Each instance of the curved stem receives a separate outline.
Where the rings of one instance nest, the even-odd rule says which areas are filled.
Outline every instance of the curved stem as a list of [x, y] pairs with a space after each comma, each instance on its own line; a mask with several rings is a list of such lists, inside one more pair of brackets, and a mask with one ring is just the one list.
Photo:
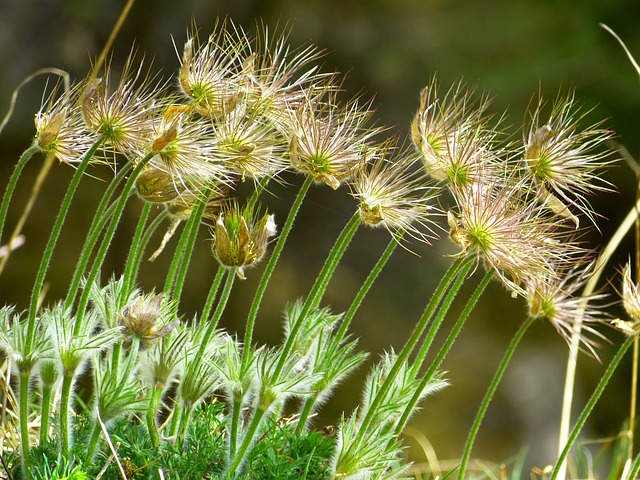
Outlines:
[[278, 378], [284, 367], [295, 342], [296, 337], [304, 322], [307, 315], [312, 309], [317, 308], [329, 282], [361, 222], [358, 213], [355, 213], [344, 228], [332, 248], [310, 292], [298, 317], [292, 325], [281, 353], [278, 363], [274, 372], [274, 378]]
[[253, 331], [258, 311], [267, 286], [293, 225], [294, 221], [308, 191], [313, 182], [312, 176], [307, 176], [296, 197], [281, 231], [275, 246], [265, 268], [259, 284], [254, 295], [247, 319], [244, 340], [244, 347], [242, 357], [242, 369], [245, 370], [249, 361]]
[[143, 250], [144, 245], [142, 243], [143, 235], [151, 209], [151, 203], [145, 201], [139, 217], [137, 226], [133, 237], [131, 243], [124, 270], [124, 292], [129, 292], [135, 281], [135, 277], [138, 270], [139, 262], [142, 257], [141, 253]]
[[[396, 427], [395, 436], [399, 435], [405, 427], [408, 420], [413, 410], [420, 398], [422, 391], [431, 380], [447, 355], [471, 312], [475, 307], [480, 297], [493, 277], [494, 271], [489, 269], [476, 289], [468, 301], [465, 307], [443, 345], [439, 350], [437, 355], [424, 376], [402, 415]], [[423, 362], [426, 353], [421, 351], [417, 357], [416, 362]]]
[[530, 316], [520, 327], [512, 339], [506, 352], [496, 372], [479, 409], [469, 433], [462, 458], [458, 476], [458, 480], [463, 480], [472, 449], [481, 424], [490, 403], [493, 397], [511, 359], [520, 341], [523, 337], [527, 330], [534, 322], [535, 318]]
[[228, 472], [237, 472], [244, 458], [244, 456], [254, 439], [255, 434], [263, 418], [266, 413], [266, 409], [262, 408], [258, 408], [255, 413], [243, 437], [242, 443], [234, 455], [231, 459], [231, 463], [227, 469]]
[[70, 430], [69, 421], [71, 414], [71, 402], [70, 400], [74, 377], [73, 373], [64, 373], [61, 390], [59, 417], [60, 429], [61, 453], [64, 459], [70, 460]]
[[204, 352], [208, 346], [208, 343], [225, 309], [236, 277], [234, 269], [228, 269], [226, 281], [224, 287], [217, 304], [213, 315], [202, 338], [200, 340], [200, 346], [196, 358], [202, 358]]
[[[155, 154], [155, 153], [146, 156], [135, 168], [129, 177], [120, 195], [113, 215], [107, 229], [104, 234], [99, 248], [93, 260], [93, 263], [86, 280], [87, 285], [92, 285], [99, 273], [120, 220], [121, 216], [134, 188], [136, 179], [142, 169]], [[83, 291], [78, 304], [74, 334], [77, 335], [85, 315], [90, 293], [90, 289], [88, 288]]]
[[[571, 411], [572, 407], [578, 356], [580, 348], [580, 344], [583, 315], [579, 313], [576, 317], [570, 344], [565, 380], [558, 446], [560, 455], [563, 445], [567, 444], [571, 420]], [[638, 201], [627, 215], [597, 259], [591, 276], [585, 286], [582, 296], [586, 299], [594, 292], [604, 267], [617, 249], [622, 240], [637, 220], [640, 209], [640, 201]], [[566, 465], [561, 465], [558, 475], [559, 479], [564, 480], [566, 473]], [[581, 312], [585, 311], [587, 302], [585, 299], [581, 308]]]
[[430, 320], [445, 294], [455, 296], [459, 290], [472, 265], [473, 258], [459, 258], [454, 261], [442, 279], [409, 338], [402, 349], [383, 383], [371, 404], [360, 426], [358, 435], [366, 435], [369, 427], [381, 402], [386, 395], [393, 384], [398, 373], [415, 347]]
[[14, 168], [5, 191], [0, 208], [0, 241], [1, 239], [11, 199], [21, 173], [27, 163], [33, 155], [39, 151], [39, 147], [35, 143], [23, 152]]
[[175, 277], [170, 280], [173, 282], [173, 288], [171, 296], [175, 301], [179, 301], [194, 247], [195, 245], [202, 217], [204, 213], [208, 196], [211, 192], [207, 190], [191, 214], [183, 231], [180, 240], [176, 253], [179, 259], [178, 265], [179, 267], [175, 273]]
[[77, 168], [68, 187], [57, 216], [51, 233], [43, 254], [32, 291], [28, 314], [28, 330], [25, 348], [25, 354], [30, 353], [33, 343], [36, 327], [36, 318], [40, 296], [51, 259], [65, 219], [78, 186], [83, 175], [93, 155], [102, 143], [103, 139], [99, 138], [85, 154]]
[[[19, 236], [33, 207], [44, 182], [50, 171], [54, 163], [55, 159], [52, 155], [47, 155], [41, 167], [37, 177], [31, 189], [31, 194], [13, 231], [12, 232], [7, 245], [11, 246], [13, 243]], [[12, 251], [12, 248], [7, 248], [6, 254], [0, 258], [0, 275], [1, 275], [8, 261]]]
[[135, 255], [131, 262], [131, 270], [128, 274], [129, 282], [125, 284], [125, 291], [132, 291], [134, 283], [139, 271], [144, 253], [153, 235], [163, 221], [169, 214], [167, 210], [162, 210], [154, 219], [146, 230], [140, 242], [140, 248], [133, 254]]
[[337, 333], [336, 332], [337, 344], [345, 336], [348, 328], [352, 320], [366, 295], [391, 256], [400, 241], [400, 237], [393, 237], [373, 268], [365, 280], [352, 302], [348, 310], [345, 314], [343, 320]]
[[599, 383], [582, 412], [563, 447], [550, 478], [550, 480], [557, 480], [560, 474], [566, 473], [566, 458], [570, 449], [575, 441], [604, 390], [614, 372], [627, 351], [635, 340], [635, 336], [630, 336], [623, 343], [603, 374]]
[[119, 173], [110, 183], [105, 191], [99, 204], [94, 213], [92, 223], [85, 238], [85, 242], [76, 265], [64, 305], [67, 309], [71, 308], [75, 300], [86, 269], [91, 257], [92, 252], [104, 227], [111, 217], [118, 204], [113, 204], [111, 200], [114, 192], [116, 188], [126, 176], [130, 169], [128, 165], [121, 169]]
[[219, 266], [215, 277], [212, 283], [203, 308], [201, 314], [200, 321], [204, 322], [208, 321], [209, 316], [223, 277], [226, 270], [223, 266]]

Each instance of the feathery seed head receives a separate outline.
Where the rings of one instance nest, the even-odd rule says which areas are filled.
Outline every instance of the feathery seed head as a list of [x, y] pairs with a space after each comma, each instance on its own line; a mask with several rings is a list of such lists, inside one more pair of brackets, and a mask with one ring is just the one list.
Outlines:
[[84, 121], [90, 130], [102, 136], [108, 144], [117, 152], [129, 156], [136, 152], [138, 144], [146, 142], [153, 135], [153, 116], [162, 108], [159, 100], [162, 96], [164, 89], [163, 85], [152, 85], [152, 79], [143, 76], [141, 61], [136, 71], [133, 63], [136, 57], [132, 54], [127, 60], [118, 84], [113, 88], [111, 66], [107, 67], [104, 79], [90, 77], [86, 80], [83, 88], [81, 105]]
[[241, 174], [242, 178], [246, 176], [255, 179], [276, 175], [287, 168], [288, 164], [285, 154], [285, 143], [283, 137], [274, 129], [269, 120], [258, 112], [252, 112], [247, 106], [242, 106], [229, 113], [216, 125], [215, 132], [216, 142], [219, 146], [220, 156], [228, 163], [230, 168]]
[[56, 98], [57, 87], [48, 97], [35, 117], [36, 141], [43, 153], [53, 156], [63, 163], [71, 164], [80, 162], [83, 156], [96, 141], [96, 136], [86, 132], [78, 104], [78, 87], [76, 86]]
[[585, 252], [574, 244], [561, 242], [567, 234], [557, 229], [557, 224], [541, 215], [541, 208], [533, 202], [527, 202], [522, 199], [520, 183], [508, 178], [490, 183], [478, 183], [469, 188], [454, 190], [460, 213], [448, 212], [448, 218], [451, 229], [450, 235], [453, 241], [462, 247], [461, 255], [472, 253], [484, 259], [490, 267], [494, 268], [498, 276], [513, 293], [523, 295], [527, 292], [520, 286], [524, 280], [530, 278], [545, 278], [553, 272], [557, 265], [566, 265]]
[[546, 121], [541, 120], [545, 101], [541, 98], [532, 116], [529, 130], [524, 141], [525, 146], [524, 159], [530, 174], [540, 189], [544, 201], [551, 198], [545, 203], [556, 214], [578, 221], [569, 210], [572, 206], [592, 220], [595, 215], [585, 196], [594, 191], [607, 191], [611, 189], [610, 185], [599, 176], [601, 170], [612, 162], [609, 152], [602, 145], [613, 137], [612, 132], [602, 128], [600, 123], [584, 128], [579, 128], [579, 123], [587, 114], [574, 105], [574, 92], [564, 96], [558, 96], [552, 105], [549, 117]]
[[169, 108], [154, 124], [154, 136], [137, 154], [141, 158], [150, 153], [155, 154], [149, 163], [154, 169], [163, 172], [171, 177], [178, 191], [185, 190], [198, 191], [212, 183], [216, 184], [230, 181], [231, 170], [223, 164], [211, 123], [207, 121], [190, 119], [186, 114], [178, 109]]
[[640, 323], [640, 294], [637, 284], [632, 280], [630, 260], [625, 266], [622, 273], [623, 279], [623, 284], [622, 297], [624, 309], [631, 319], [636, 323]]
[[383, 227], [393, 234], [397, 232], [407, 232], [413, 237], [426, 242], [433, 233], [430, 227], [433, 223], [429, 218], [436, 208], [430, 204], [434, 195], [434, 188], [430, 186], [424, 173], [414, 168], [417, 158], [406, 152], [395, 152], [392, 146], [387, 143], [373, 149], [372, 160], [365, 159], [357, 166], [349, 183], [352, 195], [359, 203], [359, 211], [362, 222], [372, 227]]
[[290, 124], [290, 156], [292, 167], [311, 176], [318, 182], [325, 183], [334, 189], [339, 188], [340, 184], [351, 176], [355, 167], [363, 160], [369, 141], [381, 129], [375, 128], [367, 128], [366, 124], [371, 114], [370, 110], [359, 105], [355, 100], [342, 107], [337, 104], [334, 92], [329, 91], [327, 100], [321, 95], [309, 97], [291, 114]]
[[123, 328], [122, 332], [125, 338], [129, 341], [136, 339], [140, 342], [141, 349], [147, 348], [157, 340], [167, 335], [177, 326], [179, 321], [170, 319], [175, 318], [175, 306], [173, 302], [166, 301], [164, 294], [152, 294], [138, 296], [129, 303], [120, 313], [119, 325]]
[[233, 52], [237, 47], [227, 41], [229, 37], [225, 32], [225, 21], [218, 24], [204, 45], [200, 43], [197, 34], [191, 34], [184, 46], [181, 61], [179, 76], [180, 88], [185, 95], [190, 98], [200, 111], [212, 117], [216, 117], [232, 111], [235, 107], [242, 92], [242, 83], [246, 80], [240, 75], [236, 64], [237, 59]]
[[578, 262], [568, 273], [565, 268], [558, 268], [553, 275], [546, 278], [528, 278], [526, 284], [526, 296], [530, 316], [548, 320], [568, 343], [576, 330], [577, 321], [581, 321], [580, 340], [582, 345], [592, 354], [596, 356], [595, 348], [599, 346], [597, 339], [604, 337], [592, 326], [603, 322], [603, 314], [599, 305], [592, 303], [605, 298], [605, 294], [599, 293], [583, 296], [579, 294], [588, 279], [593, 274], [594, 263]]
[[266, 213], [260, 218], [256, 215], [253, 208], [247, 207], [242, 209], [235, 203], [219, 214], [214, 230], [214, 240], [212, 248], [213, 254], [222, 265], [226, 267], [235, 268], [239, 278], [245, 279], [244, 268], [257, 264], [264, 256], [269, 239], [276, 234], [276, 228], [274, 216]]
[[469, 89], [460, 83], [448, 91], [442, 99], [438, 98], [439, 84], [434, 80], [421, 92], [420, 105], [411, 126], [412, 141], [421, 155], [427, 173], [437, 181], [449, 182], [455, 185], [465, 185], [474, 180], [475, 165], [487, 163], [487, 156], [484, 146], [496, 135], [487, 128], [485, 111], [490, 101], [484, 97], [476, 102], [471, 99], [474, 89]]

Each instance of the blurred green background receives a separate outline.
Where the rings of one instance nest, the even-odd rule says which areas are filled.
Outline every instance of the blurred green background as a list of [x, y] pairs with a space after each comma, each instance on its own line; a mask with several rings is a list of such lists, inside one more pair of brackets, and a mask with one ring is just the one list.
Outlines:
[[[364, 92], [375, 97], [378, 121], [406, 134], [422, 88], [434, 73], [445, 87], [462, 78], [494, 96], [493, 108], [496, 114], [508, 110], [507, 125], [518, 139], [528, 103], [538, 89], [552, 97], [562, 88], [574, 87], [593, 122], [604, 118], [634, 158], [639, 154], [640, 89], [637, 75], [617, 42], [598, 25], [605, 22], [622, 37], [636, 57], [640, 59], [640, 3], [636, 0], [545, 1], [329, 0], [184, 0], [136, 1], [120, 33], [113, 52], [113, 65], [121, 64], [133, 45], [168, 78], [179, 65], [173, 42], [180, 49], [193, 19], [204, 36], [210, 32], [217, 17], [228, 16], [251, 32], [260, 18], [267, 26], [289, 25], [292, 46], [313, 44], [329, 52], [323, 60], [325, 71], [336, 70], [348, 74], [345, 87], [350, 95]], [[0, 0], [0, 114], [7, 110], [11, 92], [22, 79], [41, 67], [63, 67], [76, 79], [82, 78], [105, 42], [124, 4], [123, 0]], [[513, 361], [481, 431], [474, 454], [490, 463], [505, 461], [525, 447], [529, 449], [527, 465], [542, 467], [554, 460], [567, 347], [551, 326], [540, 322], [530, 331]], [[483, 298], [444, 365], [452, 386], [425, 401], [412, 423], [428, 438], [441, 460], [458, 458], [475, 411], [510, 338], [526, 314], [524, 302], [512, 298], [495, 284]], [[432, 246], [415, 246], [415, 255], [399, 248], [353, 323], [352, 332], [372, 357], [392, 347], [400, 349], [454, 251], [445, 235]], [[257, 323], [257, 340], [275, 343], [281, 334], [280, 313], [285, 303], [306, 294], [330, 246], [355, 207], [347, 192], [315, 188], [308, 198]], [[28, 243], [14, 254], [0, 281], [0, 302], [26, 307], [37, 264], [71, 168], [56, 166], [24, 231]], [[88, 177], [70, 214], [73, 224], [65, 230], [52, 264], [48, 300], [59, 298], [64, 292], [91, 215], [89, 204], [105, 183]], [[336, 312], [345, 311], [360, 283], [388, 240], [386, 232], [361, 231], [324, 300]], [[39, 108], [45, 80], [40, 78], [21, 91], [16, 111], [0, 138], [0, 188], [4, 186], [19, 153], [28, 146], [34, 133], [32, 117]], [[606, 176], [619, 190], [593, 199], [594, 208], [603, 215], [597, 231], [586, 238], [594, 246], [605, 243], [633, 203], [636, 181], [631, 169], [622, 161]], [[584, 434], [596, 440], [617, 434], [628, 412], [630, 358], [618, 373]], [[207, 232], [204, 228], [183, 301], [183, 312], [193, 314], [203, 300], [217, 267], [208, 252]], [[362, 368], [327, 405], [316, 425], [335, 424], [341, 411], [350, 411], [358, 402], [360, 384], [366, 372]], [[224, 321], [226, 327], [242, 332], [248, 301], [260, 272], [249, 271], [248, 280], [237, 285]], [[591, 358], [582, 357], [579, 368], [577, 410], [582, 405], [604, 367]], [[26, 169], [7, 225], [14, 225], [38, 169], [37, 159]], [[145, 288], [160, 287], [169, 255], [146, 267], [140, 284]], [[633, 244], [630, 238], [603, 276], [611, 293], [619, 283], [616, 270], [632, 252]], [[281, 223], [294, 194], [293, 189], [278, 189], [267, 203]], [[131, 226], [125, 226], [104, 268], [105, 275], [118, 270]], [[600, 352], [604, 365], [620, 337], [605, 327], [614, 345], [605, 345]], [[134, 222], [140, 205], [133, 201], [126, 215]], [[417, 447], [411, 451], [411, 459], [423, 463], [425, 456]], [[612, 306], [611, 315], [622, 315], [618, 306]]]

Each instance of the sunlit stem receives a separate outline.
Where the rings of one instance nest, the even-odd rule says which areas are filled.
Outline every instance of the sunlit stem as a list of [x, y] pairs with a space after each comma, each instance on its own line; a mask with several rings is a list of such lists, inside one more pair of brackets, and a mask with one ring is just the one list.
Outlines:
[[470, 430], [458, 472], [458, 480], [464, 480], [466, 469], [474, 443], [487, 410], [492, 399], [500, 383], [508, 365], [520, 341], [528, 329], [535, 321], [535, 317], [529, 316], [525, 322], [520, 327], [512, 339], [506, 352], [497, 370], [487, 391]]
[[577, 439], [583, 427], [613, 374], [619, 365], [625, 354], [634, 342], [635, 337], [630, 335], [621, 346], [603, 374], [598, 385], [586, 405], [576, 423], [563, 447], [553, 471], [549, 480], [557, 480], [561, 474], [565, 474], [563, 466], [566, 465], [566, 459], [571, 448]]
[[292, 205], [286, 220], [279, 234], [278, 239], [266, 265], [259, 284], [254, 295], [247, 319], [245, 330], [243, 355], [242, 358], [242, 368], [246, 369], [250, 356], [253, 331], [258, 311], [263, 297], [270, 279], [293, 225], [298, 212], [309, 189], [313, 182], [312, 176], [307, 176], [296, 197]]
[[[633, 226], [637, 218], [640, 207], [640, 201], [638, 201], [627, 215], [597, 259], [593, 269], [593, 273], [586, 284], [582, 295], [584, 299], [576, 318], [570, 343], [563, 397], [562, 414], [560, 424], [558, 449], [560, 455], [568, 440], [571, 422], [571, 413], [577, 366], [577, 361], [580, 349], [581, 335], [583, 316], [587, 305], [587, 300], [594, 292], [604, 268], [620, 244], [622, 240]], [[564, 480], [566, 476], [566, 464], [562, 463], [559, 468], [557, 475], [557, 479]]]

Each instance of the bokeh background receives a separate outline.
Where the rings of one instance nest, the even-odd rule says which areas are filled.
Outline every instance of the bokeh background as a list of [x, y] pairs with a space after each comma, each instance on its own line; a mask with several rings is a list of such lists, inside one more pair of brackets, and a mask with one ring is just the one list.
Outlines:
[[[173, 75], [179, 64], [174, 45], [180, 50], [190, 23], [195, 20], [203, 36], [209, 33], [218, 17], [227, 16], [251, 32], [259, 20], [272, 27], [288, 25], [292, 46], [313, 44], [329, 52], [323, 59], [324, 69], [346, 73], [345, 89], [352, 95], [363, 92], [375, 98], [378, 121], [406, 135], [421, 90], [434, 73], [446, 87], [462, 78], [492, 95], [495, 113], [509, 112], [505, 124], [518, 139], [528, 103], [538, 89], [553, 98], [559, 89], [576, 88], [576, 95], [588, 110], [590, 121], [604, 119], [633, 158], [639, 155], [640, 88], [637, 75], [619, 45], [598, 23], [610, 25], [640, 59], [640, 3], [635, 0], [494, 1], [382, 0], [136, 0], [113, 49], [113, 65], [121, 64], [134, 45], [166, 77]], [[77, 80], [85, 76], [124, 6], [123, 0], [0, 0], [0, 115], [6, 112], [12, 90], [29, 74], [42, 67], [64, 68]], [[481, 431], [473, 454], [489, 463], [505, 461], [527, 448], [527, 468], [546, 465], [554, 460], [567, 347], [551, 326], [540, 322], [531, 329], [514, 358]], [[429, 440], [440, 461], [458, 458], [475, 411], [509, 340], [527, 313], [523, 301], [513, 299], [497, 285], [493, 285], [482, 299], [444, 365], [452, 386], [426, 400], [411, 424]], [[453, 249], [445, 235], [431, 247], [415, 246], [413, 254], [399, 248], [353, 322], [352, 332], [373, 358], [392, 347], [399, 350], [449, 262]], [[330, 246], [355, 207], [346, 192], [315, 188], [307, 200], [258, 320], [256, 340], [274, 344], [281, 336], [280, 313], [285, 303], [306, 294]], [[7, 270], [0, 278], [0, 302], [26, 307], [37, 263], [71, 170], [67, 166], [55, 167], [24, 231], [28, 243], [14, 254]], [[91, 215], [90, 203], [105, 185], [98, 178], [87, 178], [55, 255], [50, 273], [48, 299], [53, 300], [63, 295]], [[359, 232], [324, 301], [336, 312], [343, 311], [389, 238], [384, 231]], [[39, 78], [21, 90], [15, 113], [0, 137], [0, 189], [4, 185], [21, 151], [29, 145], [33, 134], [33, 115], [39, 108], [45, 81]], [[603, 215], [596, 230], [586, 238], [594, 245], [604, 244], [634, 202], [636, 174], [622, 161], [606, 176], [619, 190], [593, 198], [594, 208]], [[617, 435], [628, 413], [630, 358], [609, 387], [584, 435], [593, 441]], [[201, 304], [217, 267], [208, 252], [207, 232], [204, 228], [190, 272], [182, 310], [191, 316]], [[350, 412], [359, 400], [359, 388], [367, 369], [360, 369], [328, 404], [316, 422], [318, 427], [336, 422], [341, 412]], [[244, 283], [237, 284], [223, 325], [242, 334], [249, 299], [260, 273], [255, 270]], [[585, 356], [580, 360], [576, 402], [578, 410], [593, 388], [604, 366]], [[15, 198], [8, 225], [15, 222], [38, 169], [38, 159], [28, 167]], [[602, 278], [609, 291], [620, 284], [617, 269], [634, 250], [629, 238]], [[147, 289], [161, 286], [168, 255], [144, 269], [141, 285]], [[291, 189], [278, 189], [267, 205], [282, 222], [295, 191]], [[117, 271], [131, 227], [125, 226], [104, 268], [105, 276]], [[603, 365], [621, 338], [612, 329], [602, 329], [613, 343], [600, 349]], [[407, 439], [413, 461], [425, 462], [425, 455], [414, 439]], [[133, 202], [126, 214], [133, 223], [140, 206]], [[609, 313], [621, 316], [620, 307], [613, 305]]]

